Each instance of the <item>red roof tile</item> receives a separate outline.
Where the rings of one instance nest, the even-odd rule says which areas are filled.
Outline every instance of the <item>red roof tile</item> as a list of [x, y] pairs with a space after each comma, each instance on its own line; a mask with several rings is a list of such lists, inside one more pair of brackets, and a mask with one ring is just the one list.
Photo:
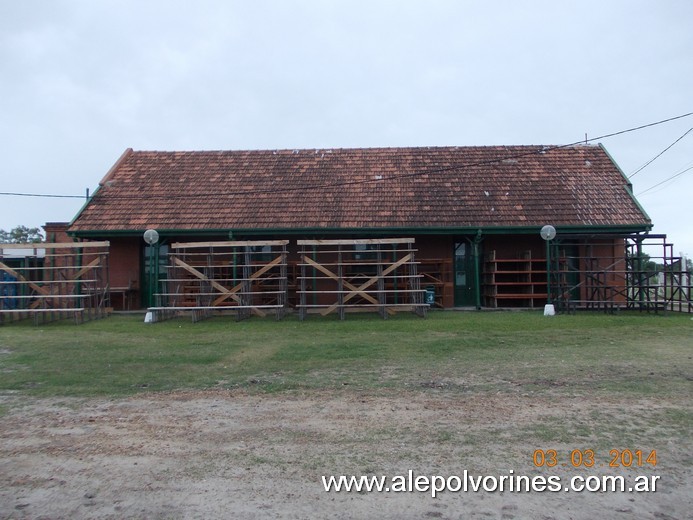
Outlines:
[[517, 226], [540, 226], [546, 223], [575, 226], [649, 226], [650, 222], [631, 194], [627, 181], [602, 146], [545, 147], [537, 146], [486, 147], [382, 148], [363, 149], [175, 152], [127, 151], [102, 180], [99, 189], [71, 226], [70, 232], [140, 230], [151, 228], [175, 230], [228, 229], [349, 228], [427, 228]]

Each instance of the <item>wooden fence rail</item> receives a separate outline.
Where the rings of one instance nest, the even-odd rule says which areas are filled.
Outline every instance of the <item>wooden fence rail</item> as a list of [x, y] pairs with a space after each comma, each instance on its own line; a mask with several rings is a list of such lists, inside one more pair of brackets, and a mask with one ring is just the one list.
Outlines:
[[153, 313], [153, 322], [188, 311], [195, 322], [221, 311], [235, 311], [239, 320], [251, 315], [266, 316], [268, 312], [274, 311], [277, 319], [281, 319], [285, 314], [287, 302], [287, 240], [268, 241], [228, 241], [175, 243], [171, 245], [166, 279], [162, 283], [162, 289], [156, 293], [157, 305], [148, 310]]
[[79, 323], [84, 320], [105, 317], [108, 311], [108, 268], [109, 242], [6, 244], [0, 244], [0, 323], [30, 318], [36, 323], [69, 317]]
[[425, 316], [428, 305], [424, 303], [424, 291], [420, 286], [420, 276], [417, 271], [413, 238], [385, 238], [387, 239], [298, 240], [300, 260], [299, 301], [298, 307], [300, 319], [304, 320], [310, 312], [319, 312], [322, 316], [336, 312], [343, 320], [347, 311], [368, 310], [377, 310], [384, 319], [400, 310], [412, 311], [421, 316]]

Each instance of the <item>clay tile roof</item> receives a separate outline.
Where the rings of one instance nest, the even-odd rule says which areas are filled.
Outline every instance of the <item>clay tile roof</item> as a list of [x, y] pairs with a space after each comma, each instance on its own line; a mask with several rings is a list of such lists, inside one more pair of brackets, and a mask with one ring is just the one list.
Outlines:
[[630, 193], [629, 183], [601, 145], [566, 147], [518, 146], [232, 151], [159, 152], [127, 150], [100, 183], [99, 189], [71, 225], [70, 232], [140, 230], [151, 228], [168, 230], [346, 228], [485, 228], [499, 226], [540, 226], [546, 223], [569, 226], [630, 226], [647, 228], [651, 222]]

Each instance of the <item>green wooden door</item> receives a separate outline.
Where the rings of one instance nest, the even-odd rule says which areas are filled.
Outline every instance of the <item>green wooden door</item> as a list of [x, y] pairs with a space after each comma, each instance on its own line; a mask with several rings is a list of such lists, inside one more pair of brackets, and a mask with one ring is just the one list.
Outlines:
[[[142, 259], [141, 266], [142, 270], [141, 283], [141, 303], [143, 307], [147, 307], [151, 305], [158, 305], [157, 299], [153, 295], [162, 292], [161, 281], [166, 279], [166, 270], [168, 259], [169, 246], [165, 244], [158, 244], [154, 246], [156, 250], [150, 250], [151, 246], [147, 245], [142, 248]], [[150, 303], [150, 294], [153, 300]], [[150, 266], [150, 259], [152, 264]]]
[[475, 305], [475, 285], [474, 258], [472, 252], [472, 246], [466, 242], [457, 242], [454, 246], [454, 304], [458, 307], [471, 306]]

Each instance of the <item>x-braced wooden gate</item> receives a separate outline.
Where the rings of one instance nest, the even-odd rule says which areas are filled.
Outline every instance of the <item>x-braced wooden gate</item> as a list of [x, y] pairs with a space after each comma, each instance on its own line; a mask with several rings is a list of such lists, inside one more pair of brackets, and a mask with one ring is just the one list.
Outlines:
[[210, 316], [216, 311], [236, 311], [239, 321], [252, 315], [266, 316], [268, 310], [274, 310], [278, 320], [284, 316], [287, 303], [287, 240], [271, 241], [231, 241], [175, 243], [171, 245], [166, 279], [161, 282], [163, 291], [156, 293], [157, 305], [148, 310], [153, 313], [154, 321], [169, 317], [184, 311], [191, 312], [193, 322]]
[[79, 323], [86, 319], [106, 317], [108, 305], [108, 264], [109, 242], [63, 243], [0, 244], [0, 324], [7, 318], [12, 321], [30, 317], [37, 323], [70, 317]]
[[429, 304], [424, 303], [424, 291], [420, 286], [420, 280], [415, 259], [414, 238], [388, 238], [382, 239], [318, 240], [297, 240], [300, 256], [299, 316], [302, 321], [310, 311], [325, 315], [335, 312], [344, 320], [346, 311], [377, 310], [384, 319], [400, 310], [412, 311], [424, 317]]

